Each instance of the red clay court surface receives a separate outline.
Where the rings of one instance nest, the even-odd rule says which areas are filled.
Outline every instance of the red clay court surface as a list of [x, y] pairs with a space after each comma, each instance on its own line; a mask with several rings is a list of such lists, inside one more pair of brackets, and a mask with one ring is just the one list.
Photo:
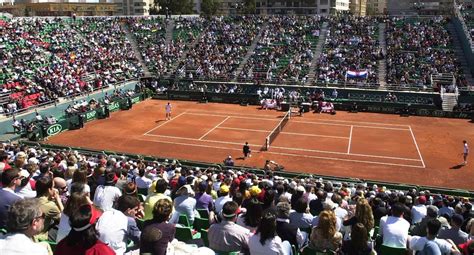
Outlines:
[[[219, 163], [229, 155], [236, 159], [236, 165], [263, 167], [265, 160], [270, 159], [284, 165], [287, 171], [304, 172], [325, 175], [360, 178], [393, 182], [474, 190], [474, 156], [470, 158], [470, 165], [458, 166], [462, 161], [463, 140], [468, 140], [474, 149], [474, 124], [466, 120], [420, 117], [403, 118], [396, 115], [339, 112], [335, 115], [307, 113], [302, 117], [293, 115], [289, 122], [271, 145], [269, 151], [260, 151], [266, 138], [282, 119], [285, 113], [271, 110], [261, 110], [254, 106], [245, 106], [209, 103], [201, 104], [194, 102], [172, 101], [173, 117], [169, 122], [164, 120], [164, 107], [167, 101], [157, 100], [148, 100], [133, 106], [132, 110], [113, 113], [110, 119], [94, 121], [86, 124], [84, 129], [65, 132], [51, 138], [46, 143], [95, 149]], [[252, 157], [242, 160], [242, 146], [247, 140], [252, 150]]]

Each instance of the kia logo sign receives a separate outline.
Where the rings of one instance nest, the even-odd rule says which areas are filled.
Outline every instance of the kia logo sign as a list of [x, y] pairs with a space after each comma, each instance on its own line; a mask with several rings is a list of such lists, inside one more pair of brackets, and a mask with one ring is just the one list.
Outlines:
[[62, 130], [62, 126], [59, 124], [55, 124], [48, 127], [47, 132], [48, 136], [50, 136], [60, 133]]

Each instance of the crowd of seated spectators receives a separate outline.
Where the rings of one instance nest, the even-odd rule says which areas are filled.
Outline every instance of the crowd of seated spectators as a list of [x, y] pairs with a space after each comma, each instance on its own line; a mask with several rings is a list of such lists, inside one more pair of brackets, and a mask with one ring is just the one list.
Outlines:
[[312, 50], [316, 47], [317, 39], [319, 35], [321, 18], [306, 16], [301, 17], [285, 16], [270, 16], [266, 22], [266, 29], [263, 30], [261, 37], [251, 57], [246, 64], [239, 75], [239, 80], [263, 81], [281, 83], [305, 83], [313, 55]]
[[[376, 18], [368, 17], [343, 16], [330, 19], [329, 24], [329, 29], [323, 51], [318, 61], [317, 72], [317, 81], [329, 83], [343, 83], [347, 81], [357, 83], [378, 83], [378, 78], [377, 74], [378, 66], [378, 61], [381, 56], [381, 51], [378, 40], [378, 23]], [[346, 79], [346, 71], [368, 71], [367, 77], [362, 78]]]
[[184, 77], [192, 79], [225, 80], [230, 80], [237, 76], [236, 71], [241, 61], [246, 54], [249, 48], [260, 29], [263, 22], [263, 18], [256, 16], [241, 16], [239, 17], [214, 17], [208, 20], [207, 28], [204, 33], [198, 40], [195, 46], [188, 52], [184, 62], [180, 63], [176, 71], [177, 77]]
[[469, 35], [471, 38], [471, 40], [474, 40], [474, 15], [473, 2], [471, 1], [465, 1], [465, 2], [459, 5], [460, 11], [467, 27], [468, 30], [469, 28]]
[[[333, 182], [317, 178], [283, 178], [270, 169], [263, 176], [235, 170], [225, 170], [213, 168], [203, 169], [183, 166], [176, 161], [148, 161], [120, 156], [86, 154], [68, 150], [48, 150], [21, 145], [3, 143], [0, 152], [0, 169], [2, 185], [0, 192], [0, 227], [5, 233], [0, 239], [1, 254], [48, 254], [48, 247], [53, 247], [55, 254], [134, 254], [129, 252], [160, 254], [171, 254], [177, 249], [186, 254], [213, 254], [217, 252], [240, 251], [249, 254], [292, 254], [292, 248], [344, 254], [375, 254], [374, 250], [394, 249], [406, 249], [426, 252], [429, 248], [440, 252], [431, 254], [471, 254], [474, 250], [474, 213], [471, 201], [467, 198], [432, 193], [427, 190], [393, 190], [360, 182], [350, 183]], [[206, 234], [199, 239], [187, 238], [180, 234], [183, 229], [191, 232], [191, 227]]]
[[[130, 79], [141, 77], [143, 72], [132, 50], [119, 21], [109, 18], [90, 18], [78, 19], [73, 22], [68, 19], [54, 18], [16, 18], [0, 23], [1, 38], [0, 45], [0, 60], [2, 64], [0, 76], [0, 82], [3, 92], [10, 93], [10, 106], [6, 109], [8, 113], [62, 97], [74, 95], [93, 90], [95, 88]], [[88, 74], [94, 74], [94, 79], [85, 79]]]
[[400, 84], [413, 84], [422, 87], [431, 86], [431, 75], [442, 73], [453, 73], [461, 85], [463, 81], [462, 71], [460, 65], [455, 57], [454, 50], [452, 44], [452, 39], [446, 27], [448, 22], [446, 18], [440, 17], [414, 20], [410, 18], [393, 17], [387, 20], [386, 35], [387, 33], [387, 83]]

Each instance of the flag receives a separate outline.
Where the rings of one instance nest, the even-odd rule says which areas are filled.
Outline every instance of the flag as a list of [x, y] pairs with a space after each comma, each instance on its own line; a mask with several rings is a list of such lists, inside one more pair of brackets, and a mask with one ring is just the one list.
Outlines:
[[350, 71], [350, 70], [346, 72], [346, 78], [367, 78], [368, 74], [368, 71], [366, 70], [360, 70]]

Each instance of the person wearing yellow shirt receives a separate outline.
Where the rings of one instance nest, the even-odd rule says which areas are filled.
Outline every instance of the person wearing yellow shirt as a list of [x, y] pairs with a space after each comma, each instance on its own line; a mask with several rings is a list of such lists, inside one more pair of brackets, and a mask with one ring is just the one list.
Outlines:
[[161, 199], [168, 199], [172, 204], [172, 199], [168, 196], [164, 194], [166, 191], [168, 187], [168, 183], [163, 179], [158, 179], [156, 182], [155, 191], [154, 189], [155, 192], [150, 194], [146, 199], [144, 203], [144, 220], [151, 220], [153, 217], [153, 209], [156, 202]]

